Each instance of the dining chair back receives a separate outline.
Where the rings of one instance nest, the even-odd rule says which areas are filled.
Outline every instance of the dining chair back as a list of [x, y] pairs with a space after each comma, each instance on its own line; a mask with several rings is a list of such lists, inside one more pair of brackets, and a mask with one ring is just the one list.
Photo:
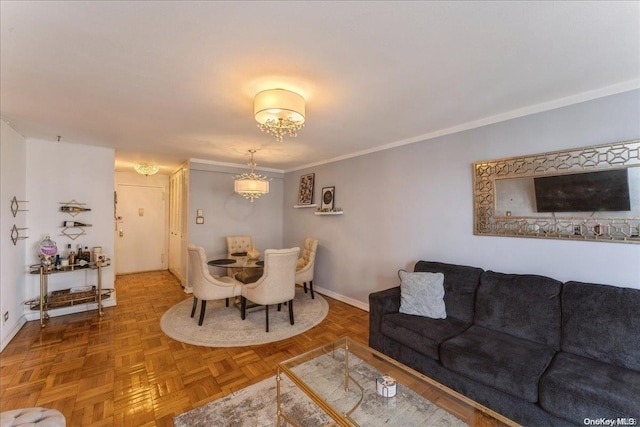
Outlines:
[[[247, 235], [240, 236], [226, 236], [227, 248], [227, 254], [240, 254], [244, 253], [246, 255], [249, 250], [253, 247], [252, 237]], [[227, 268], [227, 276], [234, 278], [238, 278], [235, 276], [243, 273], [243, 270], [238, 268]], [[242, 281], [246, 279], [241, 278]]]
[[241, 295], [241, 290], [242, 284], [233, 278], [216, 276], [210, 274], [205, 251], [204, 248], [189, 244], [188, 247], [190, 282], [193, 289], [193, 296], [194, 298], [191, 315], [193, 319], [196, 309], [198, 300], [201, 300], [201, 305], [200, 316], [198, 324], [202, 325], [208, 300], [215, 300], [226, 299], [226, 306], [230, 305], [228, 299]]
[[[251, 236], [245, 235], [239, 236], [226, 236], [227, 250], [227, 254], [240, 254], [242, 253], [246, 254], [253, 246], [253, 244]], [[234, 268], [227, 268], [227, 276], [235, 278], [237, 274], [242, 273], [242, 269]]]
[[305, 241], [301, 257], [298, 259], [296, 269], [296, 284], [303, 284], [304, 292], [307, 293], [307, 283], [309, 283], [309, 288], [312, 299], [314, 299], [313, 283], [314, 275], [314, 268], [316, 255], [318, 244], [318, 240], [314, 238], [306, 238]]
[[226, 236], [227, 248], [227, 252], [230, 254], [235, 253], [248, 252], [252, 248], [253, 244], [251, 236]]
[[293, 300], [295, 296], [295, 269], [300, 250], [297, 246], [293, 248], [277, 250], [273, 249], [266, 250], [264, 256], [264, 274], [255, 282], [243, 285], [242, 290], [241, 316], [243, 320], [246, 318], [246, 304], [248, 300], [259, 305], [265, 305], [266, 327], [266, 331], [269, 332], [269, 321], [268, 306], [278, 304], [279, 310], [282, 303], [288, 303], [290, 323], [294, 325], [293, 308]]

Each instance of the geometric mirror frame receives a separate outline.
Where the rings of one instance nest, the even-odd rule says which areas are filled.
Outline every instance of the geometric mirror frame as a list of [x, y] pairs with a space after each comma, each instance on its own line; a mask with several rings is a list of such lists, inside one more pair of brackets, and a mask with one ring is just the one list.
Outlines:
[[[473, 163], [474, 205], [474, 235], [520, 237], [625, 243], [640, 243], [640, 139], [607, 144]], [[566, 212], [537, 212], [535, 184], [536, 178], [564, 175], [574, 175], [593, 172], [620, 170], [627, 169], [629, 194], [627, 201], [629, 208], [618, 211]], [[596, 203], [600, 197], [606, 191], [601, 191], [592, 197]]]

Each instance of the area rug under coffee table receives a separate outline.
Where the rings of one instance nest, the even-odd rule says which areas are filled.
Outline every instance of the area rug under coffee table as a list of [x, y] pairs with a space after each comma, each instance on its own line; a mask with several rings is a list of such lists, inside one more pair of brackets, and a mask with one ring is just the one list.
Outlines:
[[[276, 381], [274, 377], [245, 388], [225, 397], [175, 417], [174, 422], [175, 427], [198, 426], [268, 427], [277, 425]], [[364, 426], [376, 426], [391, 422], [391, 425], [400, 425], [404, 427], [460, 427], [468, 425], [425, 399], [416, 398], [413, 391], [403, 388], [396, 397], [369, 400], [367, 411], [368, 418], [359, 422]], [[294, 386], [292, 382], [283, 376], [281, 382], [281, 405], [286, 414], [302, 426], [323, 426], [333, 422], [304, 393]], [[314, 377], [315, 386], [329, 390], [343, 386], [331, 379], [335, 375], [326, 376], [326, 369], [333, 369], [333, 364], [323, 355], [293, 369], [303, 376]], [[365, 393], [375, 393], [375, 380], [380, 374], [373, 366], [353, 356], [350, 360], [351, 369], [360, 377], [372, 379], [365, 386]], [[384, 419], [391, 404], [395, 411], [394, 419]], [[402, 420], [398, 420], [398, 412]]]
[[190, 317], [193, 299], [189, 298], [170, 308], [162, 317], [160, 323], [161, 328], [164, 333], [175, 340], [194, 345], [213, 347], [235, 347], [264, 344], [285, 339], [302, 333], [321, 323], [328, 313], [329, 308], [326, 300], [316, 292], [314, 300], [300, 288], [296, 286], [296, 293], [293, 306], [295, 325], [290, 325], [288, 310], [284, 305], [279, 313], [274, 307], [270, 307], [269, 313], [270, 331], [265, 332], [265, 313], [263, 308], [248, 312], [245, 320], [240, 319], [240, 310], [231, 304], [226, 308], [224, 300], [208, 302], [204, 321], [202, 326], [198, 326], [199, 304], [194, 318]]

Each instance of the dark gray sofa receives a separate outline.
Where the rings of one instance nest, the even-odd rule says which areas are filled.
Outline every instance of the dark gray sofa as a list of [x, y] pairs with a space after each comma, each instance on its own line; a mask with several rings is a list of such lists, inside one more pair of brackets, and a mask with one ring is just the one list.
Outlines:
[[419, 260], [413, 271], [444, 273], [446, 319], [436, 319], [400, 313], [400, 286], [370, 294], [370, 322], [369, 346], [387, 355], [525, 426], [550, 426], [585, 425], [585, 419], [599, 419], [628, 420], [631, 426], [640, 424], [640, 290], [576, 282], [563, 283], [553, 279], [537, 275], [504, 274], [471, 267]]

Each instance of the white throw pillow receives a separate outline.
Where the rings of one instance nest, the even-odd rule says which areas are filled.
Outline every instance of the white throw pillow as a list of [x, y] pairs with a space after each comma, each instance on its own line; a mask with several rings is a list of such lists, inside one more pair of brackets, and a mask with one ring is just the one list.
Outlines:
[[401, 280], [401, 298], [400, 313], [423, 316], [436, 319], [446, 319], [446, 310], [444, 300], [444, 273], [416, 272], [408, 272], [402, 269], [398, 273]]

